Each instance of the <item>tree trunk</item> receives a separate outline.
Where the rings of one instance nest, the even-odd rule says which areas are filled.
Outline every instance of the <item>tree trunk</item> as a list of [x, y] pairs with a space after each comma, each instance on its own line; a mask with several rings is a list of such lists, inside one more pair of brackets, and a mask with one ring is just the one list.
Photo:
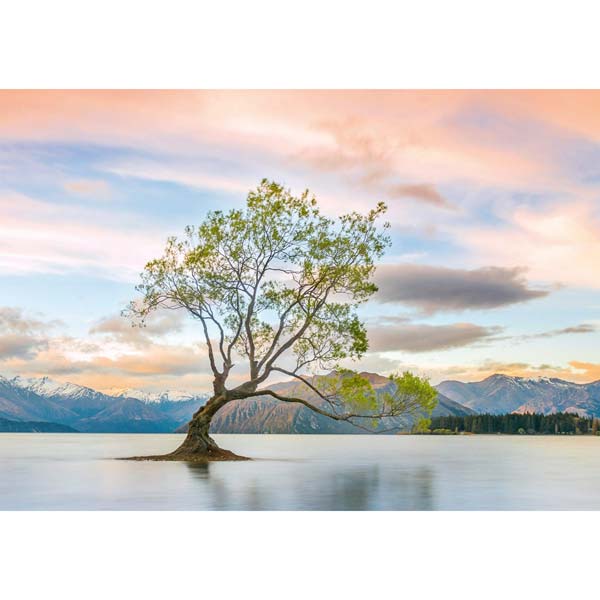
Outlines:
[[220, 408], [226, 404], [229, 400], [221, 396], [214, 396], [194, 414], [189, 424], [185, 441], [174, 451], [166, 455], [162, 455], [142, 457], [135, 457], [135, 459], [142, 460], [189, 461], [198, 462], [239, 460], [251, 460], [247, 458], [237, 455], [230, 451], [220, 448], [209, 434], [210, 425], [213, 417]]

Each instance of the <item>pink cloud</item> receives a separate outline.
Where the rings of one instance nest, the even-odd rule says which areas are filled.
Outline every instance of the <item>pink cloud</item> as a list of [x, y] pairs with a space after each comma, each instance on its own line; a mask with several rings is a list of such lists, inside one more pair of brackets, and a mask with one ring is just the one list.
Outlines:
[[55, 205], [36, 200], [20, 194], [11, 193], [0, 197], [0, 273], [38, 273], [45, 272], [56, 273], [82, 270], [95, 271], [109, 278], [134, 281], [148, 259], [161, 251], [166, 237], [165, 232], [142, 231], [127, 223], [107, 221], [103, 215], [83, 209], [73, 210], [66, 214]]
[[267, 91], [82, 91], [0, 91], [0, 133], [5, 139], [75, 141], [117, 144], [184, 155], [196, 152], [200, 146], [250, 163], [257, 158], [276, 173], [283, 167], [344, 175], [350, 183], [373, 184], [371, 191], [378, 192], [380, 184], [407, 186], [423, 185], [436, 186], [443, 182], [467, 180], [489, 185], [547, 189], [559, 182], [554, 157], [523, 152], [516, 133], [515, 144], [495, 147], [467, 133], [453, 118], [462, 111], [479, 108], [526, 121], [535, 120], [585, 137], [600, 138], [600, 118], [596, 115], [600, 92], [408, 91]]
[[530, 279], [589, 287], [600, 288], [600, 280], [594, 276], [600, 263], [600, 224], [594, 204], [585, 202], [558, 204], [551, 208], [535, 209], [525, 206], [518, 206], [506, 215], [504, 225], [497, 227], [482, 226], [453, 229], [455, 235], [480, 264], [493, 264], [499, 266], [527, 265]]
[[[500, 189], [546, 191], [591, 204], [593, 187], [572, 182], [559, 173], [556, 152], [529, 152], [520, 145], [518, 130], [513, 143], [493, 144], [464, 129], [455, 117], [475, 107], [522, 122], [537, 122], [592, 139], [600, 139], [599, 91], [307, 91], [83, 91], [0, 91], [0, 134], [6, 139], [77, 141], [117, 144], [169, 153], [170, 162], [133, 159], [103, 165], [111, 174], [162, 181], [174, 181], [188, 186], [231, 192], [242, 197], [262, 176], [273, 176], [297, 190], [310, 186], [329, 213], [360, 209], [381, 199], [390, 199], [390, 221], [449, 232], [486, 264], [529, 265], [534, 275], [547, 279], [553, 269], [544, 267], [545, 262], [569, 266], [567, 280], [581, 281], [598, 254], [591, 208], [578, 217], [568, 208], [562, 217], [574, 243], [566, 250], [567, 235], [559, 243], [535, 228], [536, 221], [551, 229], [552, 222], [526, 208], [511, 207], [508, 195], [497, 200], [508, 214], [505, 228], [473, 227], [461, 230], [456, 223], [469, 212], [469, 203], [481, 201], [475, 190], [488, 186]], [[0, 264], [5, 270], [43, 270], [89, 264], [132, 273], [160, 248], [152, 234], [94, 225], [94, 219], [71, 220], [53, 229], [43, 226], [54, 219], [45, 206], [35, 215], [22, 197], [24, 216], [18, 216], [19, 208], [12, 206], [1, 225], [3, 254]], [[231, 176], [196, 166], [193, 159], [203, 152], [231, 161]], [[443, 185], [468, 182], [475, 193], [449, 198]], [[70, 182], [70, 190], [81, 193], [92, 192], [94, 183]], [[450, 204], [459, 210], [439, 212]], [[436, 212], [445, 220], [441, 227]]]

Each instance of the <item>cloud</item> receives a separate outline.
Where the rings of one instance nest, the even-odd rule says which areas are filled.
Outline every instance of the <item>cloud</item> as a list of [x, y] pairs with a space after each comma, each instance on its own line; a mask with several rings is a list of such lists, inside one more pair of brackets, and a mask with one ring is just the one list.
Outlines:
[[548, 332], [543, 337], [552, 337], [558, 335], [570, 334], [591, 333], [598, 331], [598, 327], [594, 325], [590, 324], [580, 324], [580, 325], [568, 327]]
[[16, 193], [0, 194], [0, 273], [18, 274], [39, 273], [71, 273], [78, 272], [95, 273], [114, 280], [135, 281], [148, 258], [160, 253], [166, 236], [164, 232], [154, 231], [145, 227], [141, 231], [138, 223], [131, 222], [120, 215], [118, 220], [113, 216], [80, 207], [65, 212], [57, 210], [56, 205]]
[[[213, 377], [204, 345], [154, 343], [138, 348], [132, 346], [101, 344], [97, 345], [70, 338], [56, 338], [48, 340], [48, 345], [34, 356], [0, 357], [0, 373], [7, 375], [19, 375], [31, 377], [51, 376], [56, 379], [84, 385], [101, 391], [117, 388], [139, 388], [157, 391], [169, 389], [181, 389], [193, 392], [211, 391]], [[239, 384], [246, 378], [242, 368], [231, 372], [231, 384]]]
[[85, 197], [106, 198], [111, 195], [111, 189], [109, 185], [106, 181], [93, 179], [80, 179], [67, 181], [63, 185], [64, 189], [71, 194]]
[[369, 351], [358, 362], [350, 360], [343, 361], [341, 365], [342, 366], [349, 369], [362, 371], [373, 372], [386, 375], [398, 371], [401, 367], [401, 363], [399, 360], [390, 358], [382, 353]]
[[597, 325], [584, 323], [577, 325], [548, 331], [535, 334], [520, 336], [517, 338], [522, 340], [535, 339], [551, 338], [563, 335], [596, 333], [600, 330]]
[[594, 363], [578, 361], [572, 361], [568, 364], [574, 369], [578, 371], [578, 378], [588, 381], [596, 381], [600, 380], [600, 363]]
[[453, 228], [452, 232], [469, 253], [480, 261], [505, 266], [526, 260], [529, 274], [539, 280], [554, 281], [558, 278], [561, 283], [594, 288], [600, 287], [600, 278], [594, 276], [600, 263], [600, 223], [597, 200], [589, 201], [555, 203], [551, 206], [535, 207], [520, 205], [505, 214], [501, 223], [496, 227], [485, 226]]
[[57, 320], [51, 321], [44, 321], [31, 317], [26, 317], [22, 309], [15, 307], [0, 307], [0, 331], [6, 330], [18, 333], [36, 333], [43, 332], [61, 323]]
[[410, 369], [420, 373], [424, 373], [431, 377], [432, 383], [436, 384], [445, 380], [455, 380], [467, 382], [480, 381], [494, 374], [501, 374], [510, 376], [531, 378], [540, 377], [549, 377], [562, 379], [579, 383], [586, 383], [600, 378], [600, 364], [572, 361], [565, 366], [540, 363], [536, 364], [522, 361], [505, 362], [489, 359], [476, 364], [442, 366], [438, 365], [427, 366], [423, 364], [409, 366]]
[[[275, 167], [287, 161], [347, 177], [354, 182], [372, 180], [372, 191], [383, 192], [382, 183], [435, 184], [464, 180], [507, 187], [556, 189], [560, 161], [551, 139], [532, 148], [523, 144], [531, 134], [523, 124], [541, 122], [550, 129], [592, 139], [600, 138], [600, 119], [596, 116], [599, 93], [595, 91], [412, 91], [385, 91], [235, 90], [217, 91], [35, 90], [15, 91], [5, 90], [0, 93], [0, 136], [7, 140], [79, 142], [115, 145], [182, 155], [195, 153], [200, 145], [234, 154], [240, 164], [249, 164], [259, 155], [263, 163]], [[490, 115], [483, 128], [464, 123], [463, 114], [479, 113]], [[503, 127], [494, 127], [495, 120], [512, 120], [507, 137]]]
[[387, 195], [391, 198], [403, 198], [407, 197], [416, 199], [435, 206], [450, 208], [453, 206], [439, 192], [432, 184], [414, 184], [410, 185], [392, 184], [387, 187]]
[[[162, 341], [168, 334], [182, 331], [183, 315], [175, 311], [158, 311], [150, 317], [146, 328], [132, 328], [127, 320], [113, 315], [100, 320], [91, 328], [90, 337], [78, 338], [53, 333], [53, 329], [61, 323], [57, 321], [45, 321], [27, 316], [20, 309], [0, 306], [0, 373], [36, 377], [48, 375], [98, 389], [108, 389], [112, 387], [147, 387], [157, 390], [175, 387], [180, 388], [187, 382], [187, 389], [201, 391], [209, 390], [212, 377], [206, 350], [203, 344], [177, 343], [166, 343]], [[232, 375], [235, 382], [244, 375], [236, 372]]]
[[320, 122], [314, 125], [316, 129], [332, 137], [329, 142], [310, 146], [299, 152], [297, 158], [318, 171], [339, 172], [355, 187], [359, 186], [370, 194], [382, 195], [395, 200], [408, 198], [437, 208], [453, 208], [432, 183], [400, 183], [397, 171], [396, 160], [399, 154], [407, 151], [412, 142], [410, 138], [383, 136], [372, 133], [373, 129], [372, 124], [365, 120], [352, 118], [344, 120]]
[[[533, 92], [224, 91], [186, 92], [65, 91], [4, 91], [0, 93], [0, 136], [5, 142], [7, 164], [14, 163], [13, 147], [32, 155], [33, 144], [43, 152], [77, 152], [80, 143], [110, 148], [110, 163], [90, 165], [99, 154], [77, 153], [77, 176], [63, 173], [72, 163], [61, 159], [44, 175], [44, 185], [52, 178], [51, 195], [66, 178], [73, 177], [72, 193], [93, 193], [78, 177], [114, 166], [113, 174], [177, 182], [196, 187], [229, 191], [235, 203], [245, 195], [247, 176], [276, 174], [297, 189], [309, 184], [329, 211], [364, 209], [366, 200], [415, 198], [418, 202], [388, 202], [395, 235], [406, 237], [406, 251], [425, 249], [433, 255], [461, 245], [471, 270], [448, 269], [450, 282], [425, 276], [434, 289], [422, 292], [423, 280], [407, 272], [401, 287], [393, 278], [382, 282], [381, 292], [389, 297], [384, 302], [405, 302], [423, 313], [499, 307], [543, 297], [550, 288], [538, 289], [524, 280], [525, 272], [511, 275], [515, 265], [527, 265], [528, 280], [598, 287], [597, 268], [600, 261], [597, 164], [592, 151], [579, 152], [564, 133], [600, 140], [599, 91]], [[139, 183], [106, 176], [114, 188], [137, 195], [126, 200], [140, 219], [123, 223], [117, 206], [111, 218], [81, 209], [93, 203], [70, 200], [69, 210], [58, 212], [53, 204], [17, 194], [0, 193], [0, 273], [98, 273], [120, 280], [134, 281], [146, 260], [161, 252], [169, 223], [164, 219], [158, 227], [144, 227], [144, 216], [154, 209], [146, 196], [139, 196]], [[159, 338], [159, 334], [106, 330], [93, 333], [111, 344], [122, 344], [120, 354], [131, 354]], [[42, 189], [38, 182], [32, 187], [30, 177], [41, 177], [37, 169], [21, 168], [17, 182], [24, 189]], [[199, 193], [190, 214], [196, 215], [215, 204]], [[25, 340], [6, 340], [6, 347], [22, 354]], [[558, 338], [548, 351], [548, 361], [556, 348], [580, 339]], [[424, 224], [439, 233], [436, 240], [423, 240]], [[495, 265], [498, 277], [482, 277], [489, 265]], [[574, 161], [588, 179], [576, 181]], [[453, 212], [438, 210], [451, 201], [460, 209]], [[415, 228], [406, 235], [395, 227], [401, 223]], [[547, 336], [579, 333], [552, 329]], [[10, 333], [42, 338], [44, 334]], [[71, 347], [70, 360], [79, 361]]]
[[[198, 372], [202, 369], [198, 365], [205, 361], [208, 368], [207, 354], [193, 347], [183, 346], [161, 345], [156, 344], [148, 348], [145, 352], [138, 354], [126, 354], [113, 358], [102, 356], [95, 357], [92, 361], [95, 372], [119, 373], [131, 375], [151, 376], [158, 375], [166, 375], [175, 376]], [[205, 372], [209, 372], [207, 367]]]
[[441, 311], [460, 311], [468, 309], [488, 309], [501, 307], [547, 296], [549, 292], [544, 290], [530, 288], [523, 275], [525, 269], [517, 267], [510, 268], [488, 267], [472, 270], [412, 264], [388, 265], [377, 267], [375, 281], [380, 289], [374, 298], [380, 302], [399, 303], [414, 307], [425, 313], [430, 314]]
[[467, 382], [472, 381], [480, 381], [494, 374], [500, 374], [517, 377], [533, 378], [542, 377], [557, 378], [578, 383], [588, 383], [600, 380], [600, 364], [573, 360], [564, 366], [542, 363], [537, 364], [519, 361], [511, 362], [505, 362], [489, 359], [483, 361], [479, 364], [463, 365], [453, 365], [445, 367], [435, 366], [428, 368], [422, 365], [414, 367], [414, 371], [425, 372], [430, 375], [434, 383], [449, 379]]
[[130, 160], [108, 164], [102, 167], [105, 172], [124, 177], [130, 177], [160, 182], [172, 182], [191, 187], [233, 193], [245, 196], [251, 188], [256, 187], [258, 181], [248, 177], [244, 178], [221, 176], [205, 172], [207, 167], [200, 168], [196, 165], [176, 164], [166, 165], [162, 162], [145, 159]]
[[142, 380], [155, 384], [161, 382], [167, 387], [177, 385], [180, 377], [187, 376], [205, 376], [210, 379], [211, 374], [206, 352], [202, 346], [196, 345], [148, 343], [142, 346], [118, 344], [93, 344], [77, 339], [65, 337], [47, 338], [43, 347], [38, 348], [35, 354], [20, 353], [9, 356], [0, 356], [0, 363], [2, 371], [20, 375], [35, 376], [51, 375], [66, 378], [72, 381], [93, 387], [100, 384], [102, 388], [117, 387], [127, 380], [134, 388]]
[[0, 360], [15, 358], [30, 359], [49, 346], [45, 335], [48, 330], [58, 322], [44, 322], [37, 319], [26, 317], [21, 309], [10, 307], [0, 307]]
[[125, 344], [130, 344], [136, 346], [147, 346], [153, 343], [152, 339], [156, 337], [162, 337], [169, 334], [179, 332], [183, 329], [184, 317], [183, 311], [167, 310], [153, 312], [147, 319], [144, 327], [133, 326], [131, 321], [120, 315], [111, 315], [100, 320], [90, 328], [89, 334], [106, 334], [114, 341]]
[[4, 335], [0, 334], [0, 360], [7, 358], [27, 358], [35, 356], [41, 350], [48, 346], [46, 340], [26, 335], [12, 334]]
[[502, 330], [497, 327], [485, 327], [469, 323], [458, 323], [446, 325], [433, 325], [407, 322], [403, 320], [384, 320], [373, 326], [368, 326], [368, 336], [370, 344], [370, 350], [377, 352], [402, 351], [418, 353], [462, 347], [466, 346], [492, 338]]

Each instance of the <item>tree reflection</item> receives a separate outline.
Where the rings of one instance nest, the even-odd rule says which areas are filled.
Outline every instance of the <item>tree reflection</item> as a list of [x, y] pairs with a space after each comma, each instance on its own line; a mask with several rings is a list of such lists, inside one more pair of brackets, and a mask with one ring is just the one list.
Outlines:
[[352, 466], [336, 464], [316, 464], [300, 461], [257, 461], [249, 463], [185, 463], [192, 479], [199, 487], [198, 491], [209, 505], [202, 508], [214, 510], [325, 510], [329, 511], [374, 510], [431, 510], [435, 509], [434, 474], [431, 468], [424, 466], [399, 469], [387, 468], [371, 464]]

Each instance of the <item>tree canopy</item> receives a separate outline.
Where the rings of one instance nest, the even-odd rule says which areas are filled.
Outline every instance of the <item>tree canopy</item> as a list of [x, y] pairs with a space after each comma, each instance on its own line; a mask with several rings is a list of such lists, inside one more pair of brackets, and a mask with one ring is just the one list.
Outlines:
[[[297, 196], [276, 182], [264, 180], [247, 196], [246, 208], [210, 211], [199, 226], [186, 228], [183, 238], [169, 237], [163, 256], [147, 263], [137, 287], [143, 298], [131, 303], [126, 313], [140, 326], [155, 309], [184, 309], [200, 323], [213, 377], [214, 398], [207, 405], [219, 406], [228, 401], [266, 394], [283, 401], [303, 402], [311, 409], [331, 417], [356, 423], [405, 413], [430, 412], [435, 404], [435, 392], [424, 379], [408, 374], [393, 377], [396, 392], [378, 397], [368, 380], [356, 373], [339, 367], [340, 361], [359, 359], [368, 349], [367, 331], [356, 310], [378, 290], [372, 280], [376, 264], [390, 244], [389, 223], [377, 224], [387, 209], [382, 202], [365, 214], [353, 212], [334, 218], [323, 215], [314, 196], [307, 190]], [[295, 378], [314, 391], [323, 402], [317, 405], [300, 398], [283, 397], [264, 385], [274, 373]], [[233, 368], [244, 371], [243, 384], [227, 385]], [[327, 378], [316, 374], [331, 371]]]

